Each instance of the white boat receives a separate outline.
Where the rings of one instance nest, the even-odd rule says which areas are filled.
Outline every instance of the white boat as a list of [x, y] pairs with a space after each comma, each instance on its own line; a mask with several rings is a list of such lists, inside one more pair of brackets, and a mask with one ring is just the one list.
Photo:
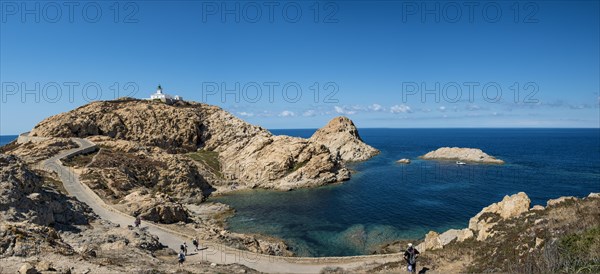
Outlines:
[[456, 165], [466, 165], [466, 163], [461, 161], [456, 161]]

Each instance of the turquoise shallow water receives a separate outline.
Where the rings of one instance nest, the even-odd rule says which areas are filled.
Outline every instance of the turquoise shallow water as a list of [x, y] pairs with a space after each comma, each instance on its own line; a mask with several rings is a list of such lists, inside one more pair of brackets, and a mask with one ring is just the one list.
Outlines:
[[[260, 233], [283, 238], [297, 254], [305, 256], [332, 256], [369, 254], [380, 244], [395, 240], [420, 238], [430, 230], [444, 231], [450, 228], [466, 227], [469, 219], [487, 205], [501, 200], [504, 195], [525, 191], [530, 197], [533, 204], [544, 204], [547, 199], [566, 195], [585, 196], [591, 192], [600, 192], [600, 130], [596, 129], [364, 129], [359, 131], [366, 142], [381, 150], [381, 154], [368, 161], [350, 165], [356, 172], [351, 180], [337, 185], [287, 192], [258, 190], [246, 191], [210, 199], [232, 205], [238, 213], [227, 222], [232, 231], [248, 233]], [[453, 163], [417, 160], [417, 157], [441, 146], [477, 147], [506, 161], [506, 165], [477, 165], [457, 166]], [[275, 134], [309, 137], [315, 130], [276, 130]], [[394, 163], [401, 158], [409, 158], [414, 161], [408, 166]]]

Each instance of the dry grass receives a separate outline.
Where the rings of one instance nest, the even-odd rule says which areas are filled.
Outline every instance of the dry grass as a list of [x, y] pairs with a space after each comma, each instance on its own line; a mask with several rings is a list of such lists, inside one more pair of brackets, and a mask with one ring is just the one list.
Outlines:
[[221, 165], [219, 159], [219, 153], [214, 151], [198, 150], [198, 151], [186, 154], [190, 158], [202, 164], [210, 170], [214, 174], [223, 179], [223, 177], [221, 170]]

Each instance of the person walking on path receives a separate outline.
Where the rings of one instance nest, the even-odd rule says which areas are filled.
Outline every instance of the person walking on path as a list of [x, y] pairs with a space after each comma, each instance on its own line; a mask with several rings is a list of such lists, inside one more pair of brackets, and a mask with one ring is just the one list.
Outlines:
[[178, 261], [180, 269], [182, 267], [185, 260], [185, 254], [182, 252], [181, 251], [178, 255]]
[[404, 258], [407, 263], [407, 268], [408, 272], [415, 273], [416, 271], [416, 262], [417, 258], [419, 255], [419, 251], [415, 248], [413, 246], [410, 242], [407, 249], [404, 254]]
[[199, 243], [197, 239], [198, 238], [194, 238], [192, 241], [192, 243], [195, 247], [195, 251], [198, 252], [199, 250]]
[[137, 216], [134, 223], [135, 227], [137, 228], [139, 227], [141, 223], [141, 219], [140, 216]]

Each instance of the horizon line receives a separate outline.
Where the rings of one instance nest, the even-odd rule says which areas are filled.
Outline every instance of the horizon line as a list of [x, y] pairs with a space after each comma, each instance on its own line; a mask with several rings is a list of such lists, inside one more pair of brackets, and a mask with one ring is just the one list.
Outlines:
[[[600, 125], [599, 127], [357, 127], [357, 129], [417, 129], [600, 129]], [[264, 128], [270, 131], [273, 130], [317, 130], [321, 128]], [[0, 135], [1, 136], [17, 136], [25, 132], [20, 133], [16, 134], [13, 133]]]

